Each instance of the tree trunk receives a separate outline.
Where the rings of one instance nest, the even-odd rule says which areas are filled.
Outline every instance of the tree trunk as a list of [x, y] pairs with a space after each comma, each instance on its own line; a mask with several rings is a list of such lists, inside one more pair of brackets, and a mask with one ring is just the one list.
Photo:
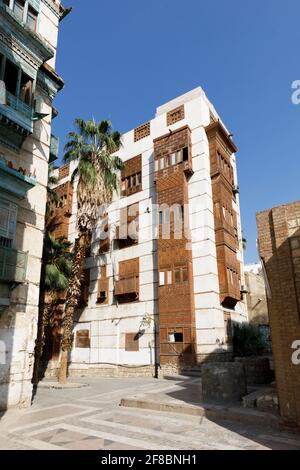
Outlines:
[[50, 295], [48, 295], [47, 304], [45, 301], [40, 307], [42, 310], [40, 315], [39, 315], [37, 336], [35, 348], [35, 358], [33, 376], [32, 380], [34, 385], [37, 385], [39, 381], [39, 373], [40, 359], [43, 353], [45, 342], [45, 331], [48, 324], [51, 311], [53, 308], [53, 296], [51, 303]]
[[62, 351], [61, 354], [60, 362], [60, 366], [58, 380], [60, 384], [66, 384], [67, 380], [67, 375], [68, 357], [68, 351]]
[[68, 353], [72, 350], [73, 336], [74, 311], [78, 304], [81, 296], [81, 286], [83, 275], [83, 269], [86, 252], [89, 245], [90, 239], [88, 233], [82, 233], [76, 241], [74, 248], [74, 256], [72, 266], [72, 270], [69, 287], [67, 291], [67, 299], [65, 305], [64, 316], [62, 325], [63, 329], [61, 348], [62, 349], [59, 376], [59, 383], [66, 383], [67, 375]]

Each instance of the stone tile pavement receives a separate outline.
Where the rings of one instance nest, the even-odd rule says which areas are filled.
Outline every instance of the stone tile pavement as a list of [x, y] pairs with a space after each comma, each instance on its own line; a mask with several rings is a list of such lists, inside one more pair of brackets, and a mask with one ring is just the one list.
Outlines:
[[189, 388], [189, 382], [195, 395], [197, 388], [197, 379], [178, 378], [171, 380], [144, 378], [76, 378], [76, 382], [85, 383], [90, 386], [77, 389], [52, 389], [42, 388], [38, 389], [31, 410], [15, 410], [5, 413], [0, 421], [0, 449], [49, 450], [171, 450], [239, 449], [244, 450], [262, 450], [275, 449], [300, 450], [300, 436], [277, 432], [261, 427], [256, 427], [239, 423], [211, 421], [203, 417], [130, 408], [119, 407], [120, 400], [125, 396], [134, 394], [153, 395], [163, 393], [173, 395], [176, 391], [176, 397], [183, 401], [185, 396], [183, 392]]

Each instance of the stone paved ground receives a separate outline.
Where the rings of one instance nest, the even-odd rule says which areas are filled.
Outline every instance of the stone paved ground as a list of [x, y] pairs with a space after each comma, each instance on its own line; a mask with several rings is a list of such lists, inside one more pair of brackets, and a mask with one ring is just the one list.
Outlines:
[[[256, 449], [300, 449], [300, 439], [295, 435], [290, 435], [238, 423], [220, 422], [216, 423], [200, 417], [173, 414], [119, 407], [120, 399], [127, 395], [138, 393], [146, 393], [173, 392], [175, 387], [178, 392], [187, 388], [188, 381], [176, 380], [133, 379], [121, 378], [110, 379], [102, 378], [76, 378], [76, 382], [89, 383], [87, 388], [58, 390], [41, 388], [38, 392], [31, 409], [11, 411], [5, 414], [0, 421], [0, 449], [4, 449], [87, 450], [99, 449], [110, 450], [133, 450], [137, 449], [156, 450], [235, 449], [251, 450]], [[188, 379], [193, 383], [196, 379]]]

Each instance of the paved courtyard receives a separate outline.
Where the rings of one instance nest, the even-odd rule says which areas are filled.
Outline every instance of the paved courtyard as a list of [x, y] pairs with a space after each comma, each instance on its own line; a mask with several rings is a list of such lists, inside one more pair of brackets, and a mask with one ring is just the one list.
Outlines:
[[[157, 380], [149, 378], [132, 379], [124, 378], [77, 378], [72, 380], [89, 386], [83, 388], [62, 390], [42, 388], [38, 389], [31, 410], [16, 410], [5, 413], [0, 422], [0, 449], [79, 450], [187, 450], [238, 449], [242, 450], [295, 449], [300, 450], [300, 438], [295, 435], [285, 434], [259, 427], [229, 422], [213, 422], [201, 417], [130, 408], [119, 407], [120, 399], [137, 393], [148, 394], [172, 391], [175, 387], [179, 391], [187, 387], [187, 380]], [[188, 379], [193, 383], [194, 379]]]

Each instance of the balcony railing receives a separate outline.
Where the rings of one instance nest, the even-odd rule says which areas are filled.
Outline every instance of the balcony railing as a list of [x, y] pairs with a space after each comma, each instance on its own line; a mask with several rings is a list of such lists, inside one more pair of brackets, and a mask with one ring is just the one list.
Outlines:
[[0, 280], [2, 281], [20, 283], [24, 283], [26, 279], [26, 275], [28, 259], [28, 253], [13, 249], [4, 247], [0, 247]]
[[118, 296], [129, 295], [133, 295], [131, 294], [138, 296], [139, 290], [139, 277], [137, 276], [132, 276], [130, 277], [121, 279], [117, 281], [116, 280], [115, 289], [115, 295]]
[[[2, 123], [7, 123], [10, 128], [10, 132], [6, 132], [4, 127], [0, 130], [1, 140], [8, 144], [10, 146], [19, 150], [21, 147], [25, 138], [33, 132], [33, 114], [32, 107], [28, 105], [18, 98], [7, 91], [5, 93], [5, 102], [0, 102], [0, 112]], [[6, 119], [2, 119], [3, 115]]]
[[32, 107], [28, 105], [18, 98], [13, 95], [7, 91], [6, 92], [7, 104], [13, 109], [18, 112], [22, 114], [28, 118], [32, 118]]

